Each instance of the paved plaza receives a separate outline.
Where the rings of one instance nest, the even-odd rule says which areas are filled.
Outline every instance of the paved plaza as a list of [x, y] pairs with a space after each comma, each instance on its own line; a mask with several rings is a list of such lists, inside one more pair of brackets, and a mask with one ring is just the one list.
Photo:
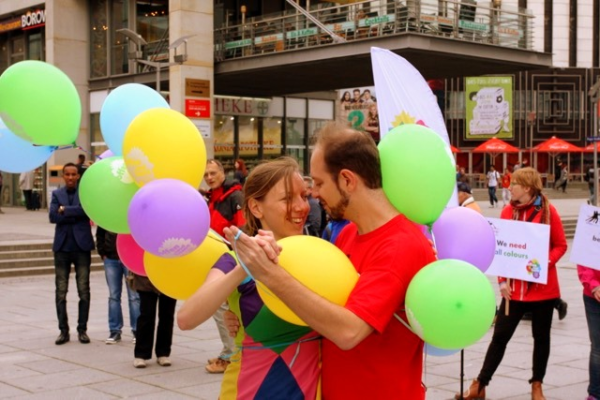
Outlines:
[[[86, 346], [76, 341], [76, 332], [71, 331], [71, 342], [61, 346], [53, 344], [58, 332], [54, 301], [54, 279], [51, 275], [0, 279], [0, 398], [31, 399], [103, 399], [126, 398], [153, 399], [217, 399], [222, 375], [210, 375], [204, 371], [206, 359], [217, 355], [221, 346], [213, 320], [188, 333], [175, 328], [170, 368], [161, 367], [152, 360], [144, 370], [132, 367], [133, 347], [130, 330], [125, 326], [123, 341], [115, 345], [106, 345], [104, 341], [108, 334], [107, 311], [108, 292], [103, 272], [92, 272], [91, 277], [92, 297], [88, 333], [92, 342]], [[550, 361], [544, 387], [548, 399], [574, 400], [586, 398], [589, 341], [581, 296], [582, 292], [575, 268], [567, 253], [559, 264], [559, 276], [563, 298], [569, 303], [568, 316], [562, 321], [554, 320]], [[528, 379], [531, 375], [532, 342], [530, 322], [523, 321], [509, 344], [506, 355], [488, 389], [488, 399], [530, 400]], [[46, 242], [52, 239], [53, 231], [45, 211], [30, 212], [14, 208], [4, 208], [5, 214], [0, 214], [0, 244]], [[459, 354], [448, 357], [427, 357], [424, 380], [429, 389], [427, 399], [434, 400], [451, 399], [459, 387], [460, 359]], [[465, 386], [478, 374], [491, 336], [491, 330], [481, 341], [465, 350]], [[580, 206], [586, 200], [552, 200], [562, 216], [576, 216]], [[68, 296], [68, 308], [72, 326], [77, 317], [77, 295], [73, 277]], [[479, 202], [486, 216], [499, 216], [500, 209], [489, 209], [486, 202]], [[126, 297], [124, 293], [123, 309], [127, 314]]]

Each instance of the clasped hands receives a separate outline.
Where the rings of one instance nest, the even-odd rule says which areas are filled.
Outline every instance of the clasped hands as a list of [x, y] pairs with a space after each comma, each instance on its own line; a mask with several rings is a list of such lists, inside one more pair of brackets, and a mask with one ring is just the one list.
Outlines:
[[224, 229], [224, 234], [228, 241], [233, 245], [239, 259], [248, 269], [254, 279], [262, 281], [266, 284], [265, 279], [269, 275], [269, 270], [278, 264], [278, 257], [282, 249], [279, 245], [270, 231], [260, 230], [256, 236], [251, 237], [243, 233], [239, 228], [234, 226]]

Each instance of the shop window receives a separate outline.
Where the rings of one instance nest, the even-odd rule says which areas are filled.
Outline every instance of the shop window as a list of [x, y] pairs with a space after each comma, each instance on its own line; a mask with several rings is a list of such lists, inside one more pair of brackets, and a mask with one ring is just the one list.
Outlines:
[[168, 0], [144, 0], [136, 2], [136, 17], [137, 25], [136, 30], [148, 43], [155, 42], [165, 39], [165, 36], [168, 35], [168, 4]]
[[28, 60], [38, 60], [43, 61], [45, 58], [44, 53], [45, 53], [43, 36], [41, 32], [29, 35], [28, 40], [29, 40], [28, 55]]
[[215, 118], [214, 141], [214, 157], [222, 161], [228, 159], [233, 160], [234, 156], [235, 144], [234, 140], [235, 122], [234, 124], [235, 116], [216, 115]]

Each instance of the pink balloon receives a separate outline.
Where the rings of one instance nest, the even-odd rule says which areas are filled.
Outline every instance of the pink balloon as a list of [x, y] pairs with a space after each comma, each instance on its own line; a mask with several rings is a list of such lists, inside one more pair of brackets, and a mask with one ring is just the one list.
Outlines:
[[147, 276], [143, 262], [144, 255], [144, 251], [135, 241], [132, 235], [128, 234], [117, 234], [117, 251], [122, 262], [129, 270], [138, 275]]

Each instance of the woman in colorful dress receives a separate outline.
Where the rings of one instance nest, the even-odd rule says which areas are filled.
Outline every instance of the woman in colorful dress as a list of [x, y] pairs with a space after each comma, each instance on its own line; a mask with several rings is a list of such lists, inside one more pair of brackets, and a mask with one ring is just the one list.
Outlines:
[[[231, 309], [241, 321], [242, 326], [236, 338], [236, 343], [241, 350], [233, 356], [224, 376], [219, 400], [244, 399], [302, 399], [313, 400], [319, 398], [318, 384], [320, 375], [319, 356], [319, 336], [308, 327], [293, 325], [277, 317], [265, 306], [258, 293], [255, 281], [249, 279], [243, 269], [230, 254], [225, 254], [218, 260], [209, 273], [205, 282], [192, 297], [188, 299], [178, 313], [177, 322], [182, 330], [192, 329], [209, 319], [221, 303], [227, 300]], [[310, 209], [303, 179], [296, 161], [287, 156], [258, 165], [249, 175], [244, 186], [244, 212], [247, 223], [245, 230], [248, 235], [257, 235], [260, 229], [271, 231], [277, 240], [290, 236], [301, 234]]]

